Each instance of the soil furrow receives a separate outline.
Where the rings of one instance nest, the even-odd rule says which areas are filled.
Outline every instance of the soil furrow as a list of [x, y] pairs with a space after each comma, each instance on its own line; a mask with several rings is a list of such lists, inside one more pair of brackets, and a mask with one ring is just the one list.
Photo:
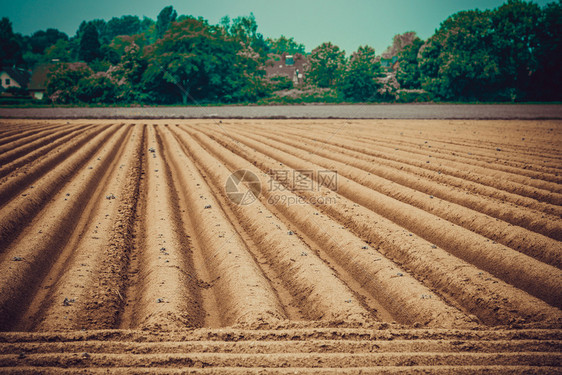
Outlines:
[[102, 354], [90, 353], [86, 356], [79, 353], [36, 354], [26, 355], [24, 359], [19, 359], [17, 355], [10, 354], [6, 355], [0, 354], [0, 367], [17, 366], [46, 366], [83, 368], [94, 367], [176, 367], [180, 366], [185, 368], [196, 367], [239, 367], [246, 368], [250, 367], [281, 368], [289, 366], [296, 368], [336, 368], [359, 367], [398, 366], [468, 366], [472, 365], [485, 366], [500, 366], [504, 365], [558, 367], [561, 359], [561, 353], [537, 352], [497, 353], [441, 353], [419, 352], [417, 353], [286, 353], [269, 354], [192, 353], [170, 354], [114, 354], [106, 353]]
[[549, 215], [553, 215], [552, 220], [558, 220], [562, 215], [562, 208], [530, 198], [518, 195], [479, 183], [468, 181], [464, 179], [443, 173], [443, 168], [426, 163], [426, 165], [420, 163], [416, 165], [406, 158], [396, 157], [394, 149], [387, 152], [380, 152], [364, 146], [360, 148], [361, 138], [346, 137], [349, 141], [342, 140], [345, 136], [338, 137], [336, 140], [331, 137], [326, 138], [320, 135], [310, 136], [309, 133], [299, 133], [300, 139], [308, 139], [312, 142], [318, 145], [317, 148], [322, 149], [325, 147], [336, 147], [340, 152], [355, 155], [354, 152], [364, 155], [364, 159], [382, 165], [394, 168], [401, 173], [409, 173], [424, 177], [430, 180], [442, 183], [483, 196], [493, 197], [499, 203], [504, 203], [509, 206], [510, 202], [520, 206], [529, 207]]
[[356, 147], [360, 146], [372, 153], [385, 154], [392, 160], [401, 160], [418, 161], [412, 165], [432, 169], [438, 168], [443, 172], [457, 171], [457, 176], [494, 187], [549, 203], [560, 205], [562, 191], [558, 183], [542, 180], [528, 176], [521, 175], [522, 169], [509, 173], [495, 170], [488, 166], [475, 166], [458, 160], [458, 152], [452, 152], [453, 158], [447, 159], [436, 157], [431, 147], [423, 152], [415, 149], [413, 150], [396, 145], [390, 142], [375, 145], [364, 138], [359, 139], [346, 135], [341, 135], [334, 142], [354, 141]]
[[[401, 149], [405, 148], [427, 152], [428, 151], [435, 155], [446, 160], [457, 161], [467, 164], [472, 164], [479, 167], [495, 169], [501, 171], [513, 174], [518, 174], [532, 178], [525, 181], [529, 183], [535, 184], [534, 179], [542, 180], [554, 183], [562, 183], [562, 176], [558, 175], [561, 172], [557, 169], [549, 168], [537, 165], [535, 160], [514, 158], [512, 152], [506, 150], [504, 145], [500, 145], [505, 148], [496, 147], [502, 151], [496, 150], [495, 154], [482, 153], [474, 152], [474, 148], [468, 146], [458, 145], [451, 146], [439, 141], [428, 141], [428, 144], [416, 142], [402, 142], [395, 138], [369, 138], [370, 142], [375, 142], [379, 145], [387, 145], [390, 143]], [[503, 154], [510, 155], [500, 158], [499, 152]], [[541, 187], [538, 184], [533, 186]]]
[[[553, 171], [537, 173], [533, 176], [528, 176], [523, 168], [512, 168], [507, 171], [494, 167], [494, 163], [479, 163], [475, 160], [461, 157], [458, 151], [452, 152], [452, 157], [445, 157], [439, 154], [435, 153], [433, 147], [422, 149], [394, 145], [394, 149], [398, 148], [399, 153], [409, 154], [411, 159], [418, 160], [431, 160], [432, 163], [442, 165], [450, 168], [462, 170], [469, 174], [501, 179], [515, 183], [517, 188], [519, 185], [528, 186], [529, 190], [524, 190], [520, 188], [521, 193], [537, 199], [543, 199], [549, 192], [557, 197], [553, 200], [546, 199], [547, 202], [559, 204], [560, 200], [559, 196], [562, 192], [559, 181], [552, 182], [535, 177], [542, 176], [548, 173], [556, 173], [560, 171]], [[377, 140], [375, 144], [371, 139], [366, 138], [360, 142], [365, 142], [365, 146], [371, 148], [376, 144], [376, 150], [393, 150], [387, 145], [391, 142], [384, 143]], [[501, 148], [497, 146], [498, 152], [502, 152]], [[527, 160], [527, 163], [533, 163], [533, 160]], [[539, 189], [532, 193], [533, 188]]]
[[[552, 122], [548, 125], [539, 127], [537, 122], [526, 121], [517, 123], [517, 126], [524, 125], [520, 128], [513, 129], [514, 122], [506, 121], [486, 121], [472, 122], [463, 130], [464, 125], [459, 122], [455, 122], [444, 125], [446, 121], [417, 121], [415, 125], [424, 124], [424, 126], [408, 127], [401, 127], [397, 132], [395, 127], [389, 127], [387, 124], [398, 125], [400, 121], [384, 121], [383, 126], [377, 127], [386, 135], [393, 137], [400, 135], [400, 139], [410, 139], [412, 143], [421, 141], [438, 142], [456, 147], [469, 147], [468, 152], [473, 155], [481, 153], [497, 156], [495, 152], [498, 146], [509, 151], [510, 159], [518, 159], [524, 163], [533, 158], [538, 159], [542, 165], [544, 159], [559, 160], [562, 156], [556, 142], [556, 134], [552, 133], [552, 126], [556, 126], [556, 122]], [[372, 136], [368, 132], [372, 129], [366, 121], [361, 128], [367, 136]], [[559, 161], [552, 166], [559, 169]], [[534, 127], [533, 131], [529, 131], [530, 127]]]
[[406, 324], [418, 324], [440, 326], [458, 327], [469, 324], [466, 316], [455, 309], [447, 305], [429, 289], [424, 286], [363, 241], [311, 205], [304, 201], [300, 202], [298, 196], [287, 190], [281, 185], [270, 178], [248, 161], [240, 157], [204, 136], [197, 136], [205, 149], [211, 151], [234, 170], [249, 170], [261, 179], [262, 201], [274, 206], [285, 217], [285, 221], [293, 223], [298, 227], [297, 235], [302, 231], [318, 245], [321, 258], [326, 253], [340, 265], [347, 273], [346, 282], [350, 284], [349, 280], [357, 280], [362, 289], [366, 289], [372, 297], [376, 298], [375, 303], [384, 306], [398, 322]]
[[321, 161], [323, 166], [329, 169], [337, 170], [339, 174], [349, 178], [380, 193], [433, 214], [460, 226], [542, 261], [560, 268], [562, 264], [562, 244], [557, 239], [562, 239], [562, 222], [551, 225], [556, 228], [553, 234], [555, 240], [525, 229], [477, 212], [457, 204], [444, 201], [438, 197], [447, 189], [439, 189], [439, 185], [427, 183], [424, 187], [423, 193], [406, 185], [420, 186], [419, 180], [412, 180], [407, 184], [402, 185], [394, 182], [404, 175], [369, 162], [360, 160], [340, 153], [333, 148], [319, 149], [301, 144], [298, 140], [287, 140], [272, 134], [268, 134], [269, 139], [275, 140], [286, 145], [292, 145], [302, 151], [299, 155], [301, 158], [308, 153], [315, 151], [317, 155], [322, 157]]
[[62, 145], [66, 144], [70, 140], [75, 137], [77, 132], [83, 132], [95, 126], [93, 125], [86, 125], [63, 132], [55, 134], [57, 135], [50, 141], [41, 147], [33, 147], [28, 153], [8, 163], [6, 163], [0, 167], [0, 178], [4, 177], [12, 172], [16, 169], [35, 162], [48, 153]]
[[[121, 325], [125, 320], [129, 326], [134, 327], [161, 329], [175, 329], [202, 326], [201, 302], [196, 283], [197, 279], [190, 260], [190, 243], [183, 232], [181, 220], [177, 214], [168, 164], [165, 159], [163, 149], [156, 137], [154, 127], [147, 126], [147, 141], [143, 144], [144, 174], [146, 189], [143, 196], [145, 204], [140, 215], [142, 223], [137, 244], [141, 249], [136, 255], [140, 260], [136, 278], [132, 279], [128, 289], [125, 293], [129, 306], [121, 320]], [[132, 282], [140, 284], [130, 288]]]
[[[308, 317], [315, 320], [340, 321], [352, 322], [356, 321], [363, 322], [370, 315], [360, 304], [351, 290], [333, 274], [329, 268], [277, 218], [264, 206], [257, 201], [250, 205], [231, 205], [239, 217], [239, 221], [254, 238], [255, 243], [259, 245], [263, 254], [274, 266], [293, 291]], [[189, 136], [183, 132], [180, 137], [191, 154], [210, 177], [215, 186], [224, 184], [230, 176], [229, 170], [215, 160]], [[247, 196], [248, 192], [243, 185], [238, 184], [241, 193]]]
[[[562, 195], [545, 190], [532, 187], [516, 182], [509, 181], [492, 176], [467, 171], [465, 167], [461, 165], [456, 165], [452, 166], [447, 163], [441, 163], [431, 160], [434, 158], [427, 156], [420, 158], [415, 158], [410, 154], [400, 150], [395, 147], [385, 147], [381, 149], [376, 149], [365, 146], [355, 151], [360, 151], [372, 156], [424, 169], [442, 173], [446, 176], [453, 176], [458, 178], [498, 189], [510, 193], [517, 194], [521, 196], [538, 200], [540, 202], [561, 205], [561, 199]], [[339, 146], [342, 141], [338, 136], [338, 139], [331, 139], [330, 141]], [[353, 142], [365, 143], [359, 139]]]
[[[387, 257], [408, 270], [419, 280], [446, 296], [448, 301], [455, 301], [455, 305], [473, 313], [488, 324], [500, 324], [522, 322], [562, 322], [562, 315], [559, 309], [552, 307], [528, 294], [498, 280], [488, 273], [452, 256], [444, 250], [428, 242], [371, 211], [324, 187], [319, 187], [319, 193], [298, 190], [298, 194], [308, 200], [322, 201], [331, 198], [338, 203], [327, 205], [318, 205], [318, 208], [340, 222]], [[222, 138], [229, 149], [246, 159], [255, 161], [257, 166], [265, 172], [273, 170], [292, 170], [267, 155], [272, 153], [271, 146], [231, 134], [238, 143]], [[291, 188], [290, 180], [287, 187]], [[278, 151], [275, 156], [280, 156]]]
[[296, 373], [505, 374], [517, 373], [540, 374], [560, 373], [562, 358], [562, 121], [472, 120], [372, 120], [335, 119], [299, 120], [213, 119], [159, 120], [0, 120], [0, 372], [9, 374], [114, 373], [193, 373], [222, 374]]
[[[237, 231], [231, 235], [222, 231], [218, 231], [218, 236], [221, 240], [221, 246], [216, 249], [213, 253], [213, 258], [218, 258], [224, 264], [237, 260], [236, 250], [233, 252], [231, 247], [232, 237], [237, 240], [239, 236], [248, 253], [243, 255], [248, 267], [257, 267], [262, 275], [265, 279], [265, 285], [272, 288], [273, 293], [280, 304], [279, 308], [282, 311], [284, 319], [289, 319], [299, 321], [307, 319], [301, 310], [300, 305], [290, 290], [278, 277], [278, 273], [264, 258], [260, 252], [260, 248], [254, 241], [252, 237], [246, 232], [233, 211], [221, 198], [222, 190], [222, 186], [218, 188], [209, 182], [205, 173], [198, 169], [195, 160], [190, 159], [189, 164], [191, 169], [196, 173], [198, 184], [198, 189], [204, 191], [204, 195], [194, 195], [194, 201], [199, 207], [200, 203], [196, 200], [206, 199], [207, 196], [215, 197], [214, 202], [204, 206], [211, 211], [216, 206], [224, 218], [224, 223], [215, 224], [219, 227], [226, 226], [231, 228]], [[267, 319], [262, 319], [258, 321], [251, 322], [254, 326], [258, 325], [269, 324]], [[183, 146], [184, 155], [190, 155], [189, 151]], [[258, 285], [249, 284], [249, 288], [256, 288]], [[177, 139], [179, 143], [182, 144], [181, 140]], [[215, 278], [220, 277], [220, 275], [215, 275]], [[228, 251], [227, 258], [224, 257]], [[221, 252], [223, 255], [219, 256]], [[229, 283], [235, 285], [235, 283]]]
[[[59, 192], [38, 217], [28, 224], [16, 241], [10, 244], [0, 260], [0, 329], [4, 330], [12, 328], [28, 303], [45, 275], [56, 260], [71, 235], [76, 224], [92, 194], [97, 188], [97, 180], [103, 176], [118, 150], [120, 145], [130, 128], [122, 127], [108, 142], [105, 147], [91, 158], [96, 160], [92, 169], [84, 168]], [[102, 143], [98, 142], [92, 145], [97, 151]]]
[[[75, 172], [85, 164], [98, 149], [99, 145], [107, 141], [120, 128], [115, 127], [104, 129], [101, 133], [97, 132], [96, 136], [87, 143], [87, 137], [77, 142], [72, 144], [58, 155], [39, 164], [21, 178], [12, 178], [4, 185], [0, 186], [0, 192], [4, 194], [13, 195], [15, 191], [26, 191], [1, 207], [0, 220], [0, 237], [2, 241], [0, 245], [0, 255], [5, 248], [25, 227], [24, 223], [29, 223], [33, 218], [49, 201], [71, 177]], [[35, 181], [36, 176], [42, 177], [32, 185], [28, 186], [30, 182]], [[81, 150], [76, 150], [81, 146]]]
[[0, 137], [0, 155], [10, 150], [20, 146], [29, 142], [41, 136], [41, 134], [48, 134], [53, 131], [53, 129], [59, 128], [63, 125], [50, 125], [48, 126], [42, 126], [35, 129], [25, 131], [20, 131], [15, 134], [11, 136], [5, 137]]
[[176, 188], [185, 201], [185, 216], [189, 229], [189, 235], [196, 238], [198, 256], [202, 257], [207, 273], [212, 279], [199, 282], [199, 287], [209, 289], [213, 292], [217, 305], [220, 311], [220, 325], [250, 325], [270, 324], [285, 318], [283, 310], [274, 292], [253, 260], [240, 236], [228, 221], [205, 181], [175, 138], [167, 130], [160, 127], [157, 132], [162, 141], [162, 148], [170, 162], [171, 169], [178, 182]]
[[[124, 276], [131, 245], [131, 229], [135, 211], [143, 141], [142, 129], [133, 127], [123, 143], [107, 173], [100, 179], [98, 188], [92, 195], [83, 211], [89, 214], [82, 216], [66, 246], [46, 277], [18, 326], [17, 330], [75, 330], [87, 328], [113, 328], [119, 314], [122, 301]], [[65, 299], [74, 301], [64, 303]]]
[[[17, 169], [7, 176], [0, 179], [0, 206], [7, 203], [17, 194], [26, 188], [35, 181], [44, 176], [48, 172], [59, 164], [65, 162], [81, 147], [89, 141], [93, 140], [99, 134], [106, 130], [97, 128], [84, 133], [81, 135], [72, 139], [69, 143], [59, 148], [52, 154], [38, 160], [35, 160]], [[114, 132], [118, 127], [113, 127]]]
[[[338, 193], [370, 209], [440, 247], [452, 254], [483, 269], [556, 307], [562, 307], [562, 271], [503, 245], [497, 244], [467, 229], [451, 223], [423, 210], [389, 197], [346, 177], [349, 168], [344, 163], [328, 162], [323, 158], [290, 146], [285, 146], [271, 139], [245, 133], [244, 137], [254, 139], [275, 149], [277, 159], [297, 170], [336, 170], [338, 174]], [[364, 176], [364, 172], [359, 172], [359, 181], [368, 181], [368, 176]], [[316, 183], [322, 183], [317, 174]], [[269, 149], [270, 157], [273, 150]]]
[[[316, 152], [327, 155], [324, 149], [354, 158], [361, 166], [369, 165], [368, 172], [411, 188], [426, 193], [483, 213], [491, 216], [558, 240], [562, 240], [562, 225], [558, 217], [553, 217], [542, 212], [515, 206], [509, 203], [478, 194], [478, 195], [467, 194], [465, 190], [458, 190], [449, 185], [444, 184], [446, 180], [434, 180], [428, 175], [419, 172], [415, 167], [409, 168], [397, 163], [384, 163], [379, 159], [370, 157], [360, 152], [324, 143], [315, 143], [318, 148], [323, 147]], [[333, 154], [329, 154], [331, 159]], [[482, 193], [487, 192], [483, 189]]]
[[51, 141], [76, 130], [71, 127], [65, 127], [60, 129], [55, 129], [39, 133], [35, 137], [20, 145], [14, 145], [10, 144], [6, 145], [5, 149], [0, 151], [0, 167], [20, 157], [33, 150], [51, 142]]
[[[526, 157], [518, 158], [503, 141], [475, 152], [479, 148], [475, 145], [471, 146], [458, 142], [445, 142], [437, 140], [433, 137], [426, 137], [422, 138], [414, 136], [409, 137], [398, 129], [394, 129], [389, 132], [378, 132], [376, 137], [372, 137], [373, 126], [368, 127], [362, 127], [361, 136], [345, 134], [345, 133], [338, 134], [338, 139], [354, 140], [366, 145], [387, 146], [391, 143], [395, 148], [412, 150], [413, 152], [425, 154], [430, 153], [452, 161], [457, 160], [467, 164], [474, 164], [486, 168], [497, 169], [501, 171], [524, 175], [531, 178], [528, 182], [534, 183], [532, 179], [544, 180], [556, 183], [562, 182], [562, 176], [560, 176], [559, 163], [550, 168], [542, 165], [546, 154], [541, 155], [537, 158]], [[308, 127], [298, 126], [289, 128], [291, 133], [310, 136], [312, 129], [317, 130], [316, 135], [322, 134], [333, 127], [326, 123]], [[536, 149], [538, 145], [529, 142], [527, 137], [526, 149]], [[544, 151], [551, 154], [555, 151], [551, 148]], [[378, 126], [374, 129], [383, 130], [383, 126]], [[354, 122], [353, 124], [359, 126], [362, 122]]]
[[245, 329], [229, 327], [223, 327], [215, 329], [192, 329], [177, 331], [160, 331], [148, 332], [144, 330], [96, 330], [49, 332], [0, 332], [0, 341], [2, 345], [12, 343], [48, 343], [59, 342], [63, 343], [78, 342], [87, 343], [93, 341], [151, 343], [182, 342], [193, 341], [240, 342], [253, 343], [259, 341], [280, 341], [278, 342], [319, 340], [366, 341], [424, 340], [451, 341], [460, 344], [465, 341], [479, 341], [490, 342], [496, 340], [510, 341], [527, 340], [547, 341], [552, 340], [561, 342], [562, 336], [562, 329], [558, 328], [543, 329], [537, 328], [524, 328], [508, 329], [495, 327], [491, 330], [484, 327], [480, 329], [414, 329], [386, 323], [375, 324], [371, 327], [326, 327], [320, 322], [313, 322], [300, 327], [296, 324], [289, 322], [289, 324], [269, 329]]
[[345, 352], [362, 353], [369, 353], [375, 351], [379, 353], [391, 353], [430, 352], [451, 353], [472, 352], [487, 353], [510, 352], [562, 352], [562, 343], [557, 340], [433, 340], [426, 339], [408, 340], [399, 339], [387, 341], [379, 340], [334, 340], [313, 339], [304, 341], [290, 340], [270, 341], [266, 340], [252, 341], [250, 346], [247, 341], [232, 342], [224, 341], [188, 341], [144, 342], [103, 340], [82, 342], [40, 342], [3, 344], [3, 354], [18, 354], [22, 352], [29, 354], [39, 354], [56, 353], [62, 350], [72, 353], [82, 353], [86, 348], [88, 353], [102, 353], [124, 354], [132, 352], [138, 354], [146, 353], [161, 354], [194, 353], [243, 353], [247, 354], [286, 353], [341, 353]]

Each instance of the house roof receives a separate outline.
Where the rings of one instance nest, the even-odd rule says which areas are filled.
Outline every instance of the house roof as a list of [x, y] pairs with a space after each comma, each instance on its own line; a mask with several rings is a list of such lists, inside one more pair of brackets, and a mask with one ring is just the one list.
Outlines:
[[[307, 70], [308, 62], [307, 58], [300, 54], [288, 55], [284, 52], [281, 56], [280, 60], [275, 61], [274, 59], [271, 59], [266, 62], [266, 76], [271, 77], [280, 75], [284, 75], [292, 78], [298, 68], [299, 73], [303, 73]], [[286, 65], [286, 56], [292, 56], [293, 60], [293, 64], [289, 65]]]
[[87, 67], [88, 65], [83, 62], [70, 63], [56, 62], [49, 63], [45, 63], [36, 65], [31, 75], [30, 82], [27, 90], [36, 91], [43, 91], [46, 89], [46, 85], [47, 79], [50, 73], [56, 69], [60, 65], [64, 65], [73, 69], [80, 67]]
[[27, 87], [30, 79], [30, 73], [27, 71], [23, 69], [12, 67], [3, 67], [1, 70], [5, 72], [15, 81], [22, 87], [25, 88]]
[[30, 90], [45, 90], [46, 86], [47, 77], [50, 70], [55, 64], [38, 64], [34, 69], [31, 76], [28, 88]]

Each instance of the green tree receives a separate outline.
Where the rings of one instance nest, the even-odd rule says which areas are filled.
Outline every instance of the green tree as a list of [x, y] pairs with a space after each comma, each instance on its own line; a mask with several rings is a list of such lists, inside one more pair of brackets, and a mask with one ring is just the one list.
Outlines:
[[228, 102], [251, 101], [255, 101], [270, 94], [272, 88], [265, 76], [265, 71], [261, 66], [262, 59], [258, 53], [250, 46], [242, 44], [242, 48], [237, 51], [232, 68], [231, 77], [229, 79], [232, 83], [229, 92], [226, 92], [222, 99]]
[[166, 32], [170, 27], [177, 17], [177, 13], [172, 6], [167, 6], [161, 10], [157, 17], [156, 26], [156, 32], [157, 38], [161, 38]]
[[98, 39], [100, 43], [100, 45], [102, 44], [106, 44], [109, 42], [101, 40], [101, 36], [105, 35], [106, 29], [106, 21], [102, 19], [93, 19], [95, 20], [87, 21], [83, 21], [81, 22], [74, 38], [80, 39], [82, 36], [86, 28], [90, 25], [96, 26], [95, 27], [95, 28], [98, 34]]
[[139, 34], [131, 35], [121, 35], [114, 38], [109, 46], [120, 56], [123, 56], [127, 49], [134, 44], [142, 50], [148, 43], [146, 35], [143, 33]]
[[134, 41], [130, 45], [125, 48], [125, 51], [121, 58], [121, 62], [117, 66], [115, 73], [115, 77], [118, 82], [119, 91], [118, 96], [118, 100], [126, 102], [140, 102], [146, 99], [146, 91], [143, 80], [143, 75], [146, 70], [148, 64], [147, 60], [143, 57], [142, 50]]
[[253, 89], [260, 88], [262, 80], [256, 72], [259, 57], [249, 46], [245, 46], [235, 39], [227, 37], [220, 31], [218, 26], [210, 26], [200, 19], [188, 18], [180, 22], [175, 22], [161, 39], [154, 44], [145, 48], [146, 56], [150, 56], [149, 64], [143, 76], [143, 81], [146, 89], [150, 91], [153, 99], [171, 103], [179, 101], [187, 105], [188, 99], [214, 101], [239, 101], [248, 94], [248, 86]]
[[88, 23], [84, 28], [83, 32], [80, 39], [79, 50], [79, 58], [86, 62], [91, 62], [101, 57], [102, 57], [99, 40], [98, 33], [96, 26], [92, 23]]
[[439, 98], [447, 100], [489, 100], [495, 97], [500, 71], [497, 56], [494, 51], [493, 43], [492, 26], [488, 12], [475, 10], [456, 13], [443, 22], [438, 30], [421, 48], [421, 57], [419, 62], [422, 84], [422, 88]]
[[537, 46], [535, 49], [535, 56], [537, 60], [537, 70], [532, 79], [532, 93], [533, 99], [549, 101], [551, 100], [562, 101], [562, 69], [562, 1], [558, 1], [546, 5], [542, 10], [537, 29]]
[[258, 26], [253, 13], [248, 16], [239, 16], [232, 20], [228, 16], [224, 16], [219, 23], [220, 27], [224, 30], [225, 34], [249, 46], [263, 58], [265, 58], [269, 49], [269, 48], [262, 34], [257, 32]]
[[49, 62], [55, 59], [61, 62], [70, 62], [76, 60], [76, 52], [77, 48], [76, 44], [76, 40], [71, 41], [69, 40], [59, 39], [56, 43], [46, 49], [44, 53], [42, 61], [45, 62]]
[[493, 35], [493, 44], [494, 52], [498, 57], [498, 62], [500, 71], [499, 84], [500, 89], [513, 99], [524, 98], [529, 89], [530, 80], [537, 68], [537, 62], [534, 50], [537, 44], [536, 38], [541, 10], [536, 4], [519, 0], [508, 0], [508, 2], [491, 12], [490, 16]]
[[118, 64], [120, 62], [120, 58], [121, 56], [112, 48], [108, 45], [103, 45], [100, 49], [100, 51], [101, 59], [111, 64], [112, 65]]
[[296, 42], [293, 37], [288, 38], [282, 35], [276, 39], [268, 38], [266, 41], [270, 52], [279, 55], [286, 53], [292, 55], [299, 53], [305, 55], [305, 46]]
[[46, 95], [55, 103], [60, 103], [65, 104], [78, 102], [78, 86], [81, 79], [89, 77], [94, 73], [85, 63], [73, 63], [69, 64], [61, 63], [56, 66], [48, 75], [46, 86]]
[[309, 59], [310, 63], [310, 68], [307, 74], [309, 80], [320, 87], [329, 87], [335, 85], [343, 72], [345, 67], [345, 51], [340, 50], [339, 47], [328, 42], [320, 45], [312, 51]]
[[68, 35], [65, 33], [53, 28], [50, 28], [45, 31], [40, 30], [34, 33], [29, 39], [29, 43], [31, 48], [31, 52], [38, 54], [44, 53], [45, 49], [55, 44], [59, 40], [68, 40]]
[[11, 21], [8, 18], [4, 17], [0, 20], [0, 66], [18, 65], [23, 63], [22, 49], [17, 37], [13, 32], [12, 25]]
[[382, 55], [383, 57], [388, 58], [399, 55], [406, 47], [412, 44], [414, 40], [419, 39], [414, 31], [410, 31], [402, 34], [398, 34], [393, 37], [393, 41], [392, 45], [388, 47]]
[[421, 89], [420, 74], [420, 70], [418, 64], [418, 54], [420, 49], [423, 44], [422, 40], [416, 37], [412, 42], [412, 43], [404, 47], [402, 51], [398, 55], [398, 59], [399, 65], [396, 74], [397, 80], [402, 88], [409, 89]]
[[140, 33], [148, 33], [150, 30], [155, 29], [156, 23], [153, 19], [150, 18], [145, 16], [142, 20], [140, 26]]
[[103, 72], [100, 72], [92, 74], [80, 78], [75, 87], [76, 97], [79, 101], [86, 103], [103, 103], [107, 104], [115, 102], [118, 94], [118, 88], [117, 83], [110, 74]]
[[228, 30], [230, 35], [240, 40], [245, 41], [251, 41], [256, 39], [258, 26], [253, 13], [248, 16], [240, 16], [232, 20], [232, 24], [230, 26]]
[[374, 48], [367, 46], [359, 47], [357, 51], [353, 53], [347, 65], [340, 85], [340, 89], [346, 98], [353, 101], [364, 102], [374, 100], [377, 90], [382, 86], [376, 79], [381, 72], [381, 68], [380, 63], [376, 61]]
[[119, 18], [114, 17], [108, 21], [105, 27], [104, 35], [100, 36], [107, 44], [111, 41], [118, 36], [129, 35], [133, 35], [138, 34], [142, 32], [142, 25], [141, 21], [138, 16], [125, 15]]

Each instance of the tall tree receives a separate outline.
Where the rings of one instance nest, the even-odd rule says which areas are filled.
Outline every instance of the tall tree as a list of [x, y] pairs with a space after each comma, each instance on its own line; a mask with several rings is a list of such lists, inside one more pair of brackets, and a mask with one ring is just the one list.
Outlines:
[[438, 30], [421, 48], [421, 58], [419, 63], [422, 80], [422, 87], [439, 98], [447, 100], [486, 100], [494, 98], [500, 74], [498, 59], [494, 50], [489, 13], [476, 10], [456, 13], [443, 22]]
[[270, 52], [276, 54], [280, 55], [284, 53], [293, 55], [299, 53], [304, 55], [305, 51], [305, 47], [304, 44], [297, 43], [292, 37], [288, 38], [282, 35], [276, 39], [269, 38], [265, 41], [268, 45]]
[[81, 79], [89, 77], [93, 74], [92, 70], [84, 63], [73, 63], [71, 64], [59, 64], [51, 70], [47, 77], [46, 86], [46, 94], [53, 102], [66, 104], [69, 103], [76, 103], [78, 100], [78, 86]]
[[75, 61], [76, 57], [76, 40], [70, 41], [62, 39], [59, 39], [56, 43], [46, 49], [42, 60], [46, 62], [52, 61], [54, 59], [58, 60], [62, 62], [68, 62]]
[[339, 47], [329, 42], [320, 45], [311, 52], [310, 59], [310, 68], [307, 74], [308, 79], [320, 87], [327, 87], [334, 86], [340, 77], [345, 67], [345, 51], [339, 49]]
[[341, 90], [346, 98], [355, 101], [365, 102], [375, 100], [377, 90], [382, 86], [376, 79], [381, 72], [381, 68], [380, 63], [376, 61], [374, 48], [367, 46], [359, 47], [357, 51], [353, 53], [346, 67], [340, 86]]
[[157, 17], [156, 25], [156, 29], [157, 37], [161, 38], [169, 28], [171, 24], [175, 21], [177, 17], [177, 13], [172, 6], [167, 6], [161, 10]]
[[141, 21], [138, 16], [125, 15], [119, 18], [114, 17], [108, 21], [105, 28], [105, 32], [103, 36], [108, 42], [113, 40], [117, 36], [129, 35], [133, 35], [138, 34], [142, 32], [142, 26]]
[[537, 46], [535, 51], [537, 62], [537, 70], [532, 83], [533, 99], [538, 100], [551, 100], [562, 101], [562, 69], [562, 1], [546, 4], [542, 11], [537, 32]]
[[398, 55], [398, 59], [399, 65], [396, 74], [397, 80], [402, 88], [409, 89], [417, 89], [421, 88], [420, 75], [420, 70], [418, 64], [418, 56], [420, 48], [423, 44], [422, 40], [416, 37], [411, 44], [407, 45]]
[[493, 48], [498, 57], [498, 62], [501, 76], [499, 84], [502, 90], [508, 93], [513, 99], [524, 98], [529, 88], [530, 80], [537, 68], [537, 62], [534, 50], [537, 44], [536, 37], [538, 30], [539, 21], [541, 10], [536, 4], [519, 0], [508, 0], [508, 2], [491, 12], [490, 16], [493, 35]]
[[69, 36], [65, 33], [53, 28], [50, 28], [45, 31], [40, 30], [36, 32], [30, 37], [29, 42], [31, 48], [31, 52], [40, 54], [44, 53], [45, 49], [55, 44], [60, 39], [67, 41]]
[[222, 78], [228, 69], [228, 57], [233, 55], [233, 46], [228, 44], [224, 45], [209, 29], [207, 24], [192, 17], [172, 25], [166, 34], [151, 46], [147, 47], [147, 55], [153, 56], [145, 73], [145, 81], [150, 90], [157, 93], [161, 98], [173, 103], [179, 97], [185, 105], [191, 97], [199, 100], [220, 96]]
[[262, 57], [265, 58], [269, 49], [269, 48], [262, 34], [257, 32], [258, 26], [254, 14], [252, 13], [248, 16], [241, 16], [237, 17], [231, 21], [230, 17], [225, 16], [221, 19], [219, 24], [226, 34], [250, 47]]
[[83, 32], [81, 36], [79, 47], [79, 58], [86, 62], [90, 62], [97, 59], [101, 57], [100, 45], [98, 33], [96, 26], [92, 23], [88, 23], [84, 28]]
[[146, 35], [143, 33], [139, 34], [131, 35], [121, 35], [114, 38], [109, 46], [121, 57], [126, 51], [126, 49], [134, 44], [140, 48], [141, 50], [148, 44]]
[[393, 37], [393, 41], [392, 45], [388, 47], [382, 55], [383, 57], [388, 58], [399, 55], [406, 47], [412, 44], [414, 40], [419, 39], [414, 31], [410, 31], [402, 34], [398, 34]]
[[242, 40], [254, 40], [257, 36], [257, 32], [258, 26], [253, 13], [248, 16], [239, 16], [232, 20], [232, 25], [230, 26], [229, 33], [236, 38]]
[[221, 100], [233, 101], [238, 99], [237, 93], [242, 92], [244, 87], [254, 77], [245, 75], [246, 67], [257, 65], [252, 57], [251, 49], [244, 53], [243, 47], [237, 40], [224, 37], [217, 27], [209, 25], [200, 19], [187, 18], [182, 21], [173, 23], [169, 30], [153, 45], [146, 47], [146, 55], [152, 57], [143, 78], [147, 89], [156, 94], [160, 100], [175, 102], [179, 99], [186, 105], [189, 99], [214, 101]]
[[21, 46], [16, 35], [13, 33], [12, 24], [8, 18], [4, 17], [0, 21], [0, 67], [3, 66], [18, 65], [23, 63], [22, 52]]
[[120, 100], [127, 102], [140, 102], [146, 97], [145, 90], [143, 83], [143, 75], [146, 70], [148, 64], [146, 58], [142, 56], [142, 48], [140, 47], [133, 41], [130, 45], [126, 47], [124, 53], [121, 57], [121, 63], [117, 66], [116, 73], [116, 77], [119, 81], [121, 94], [120, 95]]

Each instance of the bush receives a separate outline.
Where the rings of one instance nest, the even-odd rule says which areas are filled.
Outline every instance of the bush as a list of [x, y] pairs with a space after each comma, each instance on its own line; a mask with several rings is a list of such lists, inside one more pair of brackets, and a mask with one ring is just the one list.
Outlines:
[[293, 89], [294, 85], [292, 80], [289, 77], [285, 76], [274, 76], [269, 79], [272, 85], [272, 91], [288, 90]]
[[18, 97], [0, 97], [0, 106], [19, 106], [33, 104], [34, 102], [32, 98], [30, 97], [26, 98]]
[[78, 91], [78, 84], [81, 79], [88, 77], [92, 75], [92, 71], [85, 63], [73, 63], [71, 64], [59, 64], [48, 76], [46, 84], [46, 94], [53, 102], [65, 104], [75, 103], [79, 100], [77, 95]]
[[29, 91], [26, 88], [11, 86], [6, 89], [6, 92], [14, 97], [23, 98], [27, 98], [31, 95], [29, 95]]
[[432, 95], [424, 90], [397, 90], [398, 97], [396, 101], [399, 103], [409, 103], [424, 102], [428, 102], [432, 101]]
[[106, 73], [101, 72], [91, 75], [92, 76], [82, 78], [78, 83], [77, 90], [77, 98], [81, 101], [87, 103], [114, 103], [118, 94], [118, 88], [116, 82]]
[[343, 98], [336, 90], [332, 89], [310, 88], [303, 90], [296, 90], [296, 89], [278, 92], [273, 97], [262, 99], [256, 103], [262, 105], [265, 104], [297, 104], [320, 103], [343, 103]]

